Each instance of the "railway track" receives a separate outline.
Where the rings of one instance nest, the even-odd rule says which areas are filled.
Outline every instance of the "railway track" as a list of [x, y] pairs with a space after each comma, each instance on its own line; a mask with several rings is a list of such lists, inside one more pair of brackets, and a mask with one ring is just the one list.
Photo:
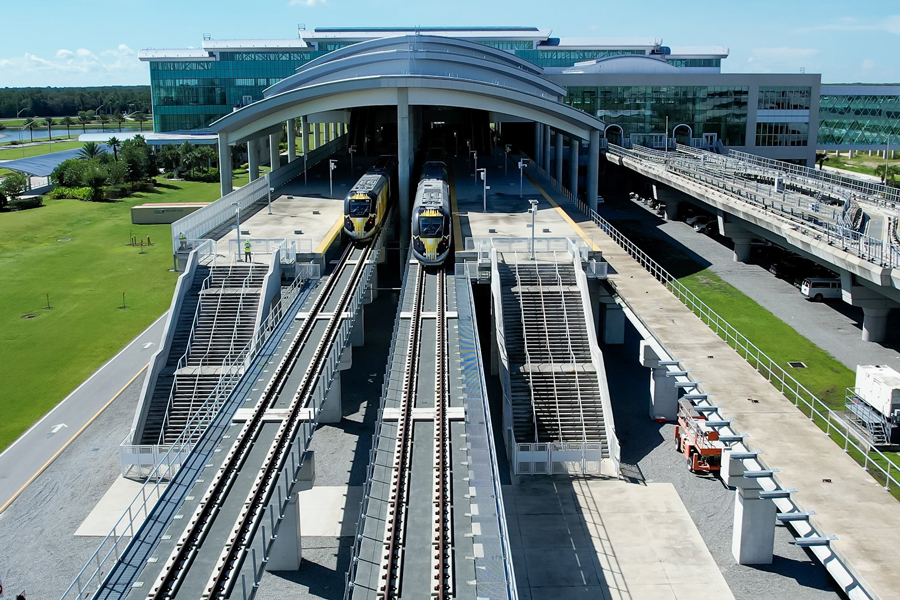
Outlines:
[[[423, 265], [417, 264], [403, 378], [403, 387], [399, 402], [395, 443], [393, 452], [392, 471], [379, 574], [378, 597], [386, 599], [401, 598], [405, 550], [411, 537], [430, 535], [431, 558], [430, 590], [408, 590], [404, 597], [427, 597], [445, 599], [452, 597], [453, 581], [452, 533], [448, 374], [447, 313], [446, 277], [443, 271], [427, 272]], [[434, 415], [431, 527], [414, 527], [408, 521], [415, 437], [414, 428], [414, 409], [428, 410], [433, 407]], [[420, 380], [430, 375], [419, 370], [422, 355], [433, 351], [435, 356], [434, 399], [426, 398], [431, 392], [420, 390]], [[436, 319], [434, 347], [423, 347], [423, 319]], [[425, 450], [421, 444], [418, 451]]]
[[[310, 309], [306, 318], [264, 389], [260, 400], [245, 423], [168, 559], [148, 595], [147, 599], [158, 600], [176, 597], [183, 582], [242, 470], [258, 469], [256, 478], [228, 535], [226, 545], [216, 560], [214, 568], [202, 594], [203, 599], [228, 598], [236, 582], [235, 574], [239, 572], [263, 515], [263, 511], [273, 495], [279, 474], [286, 464], [290, 448], [303, 421], [302, 417], [310, 402], [320, 376], [325, 370], [330, 348], [340, 334], [340, 326], [377, 242], [373, 241], [363, 245], [348, 246], [340, 258], [337, 267], [325, 283]], [[324, 334], [319, 337], [313, 358], [305, 367], [301, 382], [291, 396], [290, 404], [261, 465], [247, 464], [251, 449], [260, 439], [266, 411], [275, 407], [287, 392], [286, 384], [298, 363], [301, 352], [313, 341], [317, 321], [328, 318]]]

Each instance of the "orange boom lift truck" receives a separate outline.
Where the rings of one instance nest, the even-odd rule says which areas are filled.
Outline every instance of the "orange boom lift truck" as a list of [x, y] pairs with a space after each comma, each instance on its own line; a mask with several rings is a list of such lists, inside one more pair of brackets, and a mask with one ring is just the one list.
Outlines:
[[679, 400], [678, 416], [674, 434], [677, 450], [682, 453], [687, 459], [691, 472], [718, 472], [721, 468], [721, 460], [723, 445], [719, 440], [718, 431], [706, 424], [706, 416], [693, 405], [690, 400], [683, 398]]

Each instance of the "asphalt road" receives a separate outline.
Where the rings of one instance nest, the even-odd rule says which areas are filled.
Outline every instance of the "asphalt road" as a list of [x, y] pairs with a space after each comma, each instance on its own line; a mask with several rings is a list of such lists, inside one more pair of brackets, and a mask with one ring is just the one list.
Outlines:
[[158, 348], [164, 330], [166, 312], [86, 380], [40, 420], [8, 447], [0, 456], [0, 514], [4, 511], [33, 480], [57, 458], [64, 449], [120, 395], [123, 390], [142, 375], [152, 355]]

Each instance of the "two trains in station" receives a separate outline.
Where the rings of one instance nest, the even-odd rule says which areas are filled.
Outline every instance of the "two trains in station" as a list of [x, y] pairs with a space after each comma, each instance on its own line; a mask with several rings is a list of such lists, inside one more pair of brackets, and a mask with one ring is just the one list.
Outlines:
[[[444, 162], [432, 160], [424, 163], [417, 186], [412, 210], [411, 245], [412, 255], [424, 265], [441, 265], [449, 254], [451, 241], [451, 216], [448, 169]], [[381, 157], [354, 185], [347, 194], [344, 201], [344, 233], [352, 240], [357, 242], [375, 237], [386, 216], [397, 165], [394, 157]]]

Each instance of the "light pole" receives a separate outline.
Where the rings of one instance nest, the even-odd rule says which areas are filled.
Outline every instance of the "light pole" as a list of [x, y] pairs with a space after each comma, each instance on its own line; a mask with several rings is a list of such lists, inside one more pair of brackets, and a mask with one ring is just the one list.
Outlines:
[[668, 116], [666, 116], [665, 121], [666, 125], [665, 126], [665, 151], [668, 152], [668, 146], [669, 124], [669, 120]]
[[528, 199], [531, 206], [530, 211], [532, 213], [532, 217], [531, 248], [531, 254], [530, 259], [535, 261], [535, 219], [537, 210], [538, 200], [532, 199]]
[[308, 187], [308, 179], [307, 156], [307, 152], [304, 152], [303, 156], [304, 168], [304, 187]]
[[527, 158], [521, 158], [518, 162], [518, 166], [520, 173], [520, 198], [524, 197], [523, 196], [523, 170], [527, 165]]
[[458, 157], [458, 135], [456, 131], [453, 132], [454, 138], [454, 157]]
[[268, 189], [268, 215], [272, 215], [271, 205], [272, 199], [272, 195], [276, 189], [270, 186], [270, 173], [266, 173], [266, 181]]
[[469, 160], [470, 159], [471, 147], [471, 143], [469, 139], [466, 140], [467, 152], [467, 164]]
[[505, 144], [504, 153], [505, 151], [504, 170], [504, 176], [507, 176], [508, 172], [508, 156], [511, 150], [511, 145], [509, 144]]
[[351, 178], [354, 171], [354, 162], [353, 157], [357, 150], [356, 149], [356, 145], [354, 144], [349, 147], [350, 160], [351, 164]]
[[240, 205], [238, 201], [233, 201], [231, 205], [236, 207], [236, 219], [237, 241], [237, 262], [243, 262], [241, 252], [241, 244], [240, 213]]
[[334, 159], [329, 159], [329, 179], [330, 193], [330, 197], [333, 197], [333, 172], [336, 168], [338, 160]]
[[483, 181], [483, 212], [486, 212], [486, 191], [491, 188], [486, 184], [486, 168], [476, 169], [476, 175], [480, 175], [481, 180]]
[[474, 158], [474, 163], [475, 173], [479, 172], [478, 171], [477, 162], [477, 150], [471, 150], [470, 153]]

